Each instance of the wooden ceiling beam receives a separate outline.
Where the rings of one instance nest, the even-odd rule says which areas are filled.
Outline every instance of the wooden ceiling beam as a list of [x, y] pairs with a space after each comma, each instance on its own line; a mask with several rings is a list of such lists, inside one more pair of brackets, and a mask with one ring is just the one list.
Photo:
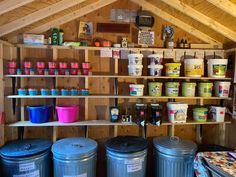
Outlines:
[[227, 13], [235, 17], [236, 17], [236, 5], [229, 0], [206, 0], [215, 6], [221, 9]]
[[211, 44], [216, 45], [220, 48], [222, 48], [222, 43], [216, 40], [202, 32], [198, 30], [192, 26], [186, 23], [171, 15], [163, 10], [152, 4], [144, 0], [130, 0], [133, 2], [150, 11], [154, 14], [167, 21], [178, 27], [183, 30], [189, 33], [207, 43]]
[[21, 18], [11, 22], [4, 25], [0, 26], [0, 36], [3, 36], [17, 30], [33, 23], [43, 19], [54, 14], [71, 7], [83, 2], [87, 0], [63, 0], [51, 5], [47, 7], [32, 13]]
[[29, 33], [41, 33], [46, 31], [50, 29], [51, 28], [56, 27], [60, 25], [64, 24], [72, 20], [76, 19], [80, 17], [96, 10], [103, 7], [115, 2], [116, 0], [100, 0], [93, 3], [81, 8], [80, 9], [68, 14], [64, 16], [54, 20], [46, 23], [31, 30], [27, 31]]
[[226, 37], [231, 40], [235, 42], [236, 42], [236, 33], [213, 19], [205, 15], [191, 7], [182, 2], [178, 0], [160, 0], [172, 7], [178, 10], [184, 14], [205, 25], [210, 28]]
[[5, 1], [1, 1], [0, 4], [0, 15], [1, 15], [15, 9], [25, 5], [34, 1], [35, 0], [3, 0]]

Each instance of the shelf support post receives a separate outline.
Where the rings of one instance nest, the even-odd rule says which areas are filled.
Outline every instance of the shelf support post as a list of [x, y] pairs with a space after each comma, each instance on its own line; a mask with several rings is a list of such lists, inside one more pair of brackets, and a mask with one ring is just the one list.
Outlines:
[[[0, 43], [0, 69], [1, 67], [0, 72], [0, 113], [4, 112], [4, 80], [3, 65], [3, 45], [4, 44]], [[0, 146], [2, 146], [5, 142], [5, 136], [4, 131], [5, 133], [4, 129], [5, 129], [4, 125], [0, 125]]]

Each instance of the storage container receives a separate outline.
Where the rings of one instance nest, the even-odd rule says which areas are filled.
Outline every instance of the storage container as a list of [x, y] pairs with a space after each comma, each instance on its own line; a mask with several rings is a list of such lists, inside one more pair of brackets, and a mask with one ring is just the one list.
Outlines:
[[227, 70], [228, 59], [208, 59], [208, 77], [219, 77], [224, 78]]
[[24, 61], [23, 64], [24, 68], [28, 68], [28, 69], [32, 68], [32, 62], [28, 61]]
[[183, 140], [177, 137], [156, 137], [158, 138], [154, 138], [153, 142], [155, 150], [154, 149], [155, 159], [155, 177], [194, 177], [194, 159], [197, 148], [197, 146], [194, 142], [187, 140]]
[[78, 69], [70, 69], [70, 75], [77, 75], [78, 73]]
[[130, 76], [141, 76], [142, 74], [143, 65], [128, 65], [128, 72]]
[[129, 65], [142, 65], [143, 54], [130, 54], [128, 55]]
[[51, 89], [51, 95], [54, 96], [58, 96], [60, 93], [58, 89]]
[[162, 87], [163, 83], [159, 82], [149, 82], [148, 84], [148, 88], [149, 96], [155, 96], [159, 97], [162, 96]]
[[28, 92], [30, 96], [34, 96], [38, 94], [38, 90], [36, 89], [28, 89]]
[[149, 65], [157, 65], [162, 63], [163, 54], [150, 54], [152, 55], [148, 55]]
[[78, 69], [79, 67], [79, 63], [77, 62], [71, 62], [70, 64], [72, 69]]
[[179, 94], [179, 83], [177, 82], [166, 82], [165, 85], [165, 90], [166, 96], [170, 96], [177, 97]]
[[231, 82], [216, 81], [214, 85], [215, 85], [215, 92], [216, 96], [221, 97], [226, 97], [226, 99], [229, 95], [230, 88]]
[[78, 89], [71, 89], [71, 91], [70, 91], [72, 96], [75, 96], [79, 94], [79, 93]]
[[84, 68], [81, 70], [83, 71], [83, 75], [89, 75], [89, 73], [90, 69]]
[[118, 136], [107, 141], [105, 145], [106, 146], [107, 168], [107, 177], [145, 177], [146, 175], [147, 150], [147, 140], [143, 138], [131, 136]]
[[0, 150], [1, 158], [2, 156], [1, 163], [3, 172], [3, 176], [1, 177], [51, 177], [52, 173], [51, 172], [51, 162], [50, 153], [51, 141], [42, 139], [30, 139], [26, 140], [19, 140], [11, 142], [2, 147]]
[[78, 137], [80, 138], [68, 138], [60, 140], [54, 143], [52, 147], [53, 156], [54, 170], [54, 177], [96, 177], [96, 171], [97, 149], [97, 145], [96, 141], [86, 138]]
[[16, 61], [8, 61], [7, 64], [7, 68], [12, 68], [16, 69], [17, 68], [17, 64]]
[[12, 75], [16, 74], [16, 69], [14, 68], [8, 68], [7, 70], [7, 74]]
[[87, 89], [82, 89], [81, 91], [81, 95], [86, 96], [90, 95], [89, 94], [89, 90]]
[[67, 105], [69, 106], [56, 106], [57, 115], [59, 123], [60, 122], [65, 123], [69, 123], [76, 122], [78, 120], [79, 106]]
[[59, 68], [62, 69], [67, 69], [68, 68], [68, 64], [65, 62], [59, 62]]
[[193, 59], [185, 59], [184, 62], [184, 66], [185, 76], [190, 77], [201, 77], [204, 73], [204, 63], [203, 59], [199, 59], [195, 58]]
[[199, 83], [198, 89], [198, 93], [200, 97], [211, 97], [212, 96], [213, 84], [214, 83], [209, 83], [205, 82], [207, 83]]
[[19, 88], [18, 91], [18, 95], [24, 96], [27, 95], [27, 90], [23, 88]]
[[168, 118], [170, 122], [175, 123], [185, 123], [187, 118], [187, 114], [188, 104], [181, 103], [175, 102], [168, 102], [167, 104], [168, 114]]
[[167, 63], [165, 64], [166, 70], [166, 76], [175, 77], [181, 76], [180, 75], [180, 71], [181, 63]]
[[130, 96], [143, 96], [144, 86], [143, 84], [131, 84], [129, 85], [130, 91]]
[[30, 122], [35, 123], [44, 123], [49, 121], [51, 110], [51, 106], [45, 105], [38, 105], [34, 106], [27, 106], [28, 114], [29, 114], [29, 118]]
[[42, 69], [46, 68], [45, 67], [45, 62], [37, 62], [36, 64], [37, 68]]
[[49, 69], [56, 69], [57, 67], [57, 63], [55, 62], [48, 62], [48, 65]]
[[45, 74], [45, 70], [43, 69], [37, 69], [36, 72], [38, 75], [44, 75]]
[[44, 96], [46, 96], [50, 94], [50, 91], [47, 89], [41, 89], [40, 92], [41, 90], [41, 95]]
[[23, 68], [23, 74], [26, 75], [30, 75], [30, 69], [25, 68], [24, 70]]
[[61, 89], [61, 95], [64, 96], [68, 96], [69, 94], [69, 90], [67, 89]]
[[196, 87], [196, 83], [192, 82], [182, 82], [182, 96], [187, 97], [194, 97], [195, 95]]
[[83, 62], [82, 64], [82, 68], [85, 69], [90, 69], [90, 62]]
[[225, 118], [226, 107], [215, 106], [211, 106], [210, 109], [210, 113], [212, 114], [213, 120], [215, 120], [217, 122], [224, 122]]
[[148, 65], [149, 73], [150, 76], [161, 76], [162, 74], [163, 65], [162, 65], [156, 64], [158, 65]]
[[207, 121], [208, 113], [208, 109], [206, 108], [201, 107], [199, 108], [194, 108], [193, 111], [193, 119], [198, 122], [206, 122]]

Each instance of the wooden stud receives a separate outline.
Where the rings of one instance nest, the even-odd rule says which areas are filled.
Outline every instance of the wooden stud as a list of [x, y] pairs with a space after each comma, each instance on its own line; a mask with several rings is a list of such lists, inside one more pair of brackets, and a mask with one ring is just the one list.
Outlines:
[[229, 0], [206, 0], [215, 6], [221, 9], [227, 13], [235, 17], [236, 17], [236, 13], [235, 8], [236, 10], [236, 5], [232, 2]]
[[205, 42], [218, 46], [221, 46], [221, 49], [223, 44], [216, 40], [202, 32], [198, 30], [192, 26], [186, 23], [171, 15], [163, 10], [148, 2], [144, 0], [130, 0], [137, 4], [147, 9], [156, 15], [173, 24], [185, 31], [191, 34]]
[[[3, 65], [3, 45], [4, 44], [0, 43], [0, 69], [1, 67], [0, 72], [0, 115], [3, 111], [4, 113], [4, 80]], [[2, 146], [5, 142], [5, 130], [4, 125], [0, 125], [0, 146]]]
[[[24, 121], [25, 119], [25, 107], [24, 109], [25, 104], [25, 100], [23, 99], [21, 99], [20, 102], [20, 107], [21, 105], [20, 109], [20, 113], [21, 121]], [[20, 56], [19, 60], [20, 58], [20, 63], [24, 63], [23, 62], [25, 58], [25, 51], [26, 49], [22, 47], [19, 48], [20, 52], [20, 54], [19, 58]], [[23, 87], [25, 86], [24, 78], [22, 79], [20, 79], [20, 86]]]
[[15, 9], [25, 5], [34, 1], [35, 0], [3, 0], [5, 1], [1, 1], [0, 6], [0, 15], [1, 15]]
[[71, 7], [77, 4], [84, 2], [86, 0], [69, 0], [71, 1], [65, 0], [63, 0], [42, 9], [25, 16], [21, 18], [6, 24], [1, 26], [0, 29], [0, 36], [3, 36], [17, 30], [33, 23], [50, 16], [63, 10]]
[[175, 125], [173, 124], [171, 125], [169, 125], [168, 128], [168, 136], [174, 136], [175, 134]]
[[[202, 23], [208, 27], [223, 35], [229, 39], [230, 39], [235, 42], [236, 42], [236, 32], [235, 32], [232, 30], [219, 23], [213, 19], [205, 15], [191, 7], [182, 2], [178, 0], [161, 0], [170, 6], [189, 16], [197, 21], [201, 22]], [[220, 3], [222, 4], [226, 3], [224, 2]], [[236, 9], [236, 4], [235, 7], [234, 9]]]
[[220, 145], [225, 146], [226, 140], [226, 135], [225, 137], [226, 133], [226, 124], [222, 124], [218, 125], [219, 127], [219, 141]]
[[98, 9], [110, 4], [118, 0], [100, 0], [96, 2], [88, 5], [80, 9], [66, 15], [62, 17], [49, 22], [42, 25], [33, 29], [28, 31], [30, 33], [41, 33], [46, 31], [51, 28], [55, 26], [57, 26], [61, 25], [78, 18], [83, 16]]
[[[58, 127], [54, 126], [56, 127], [53, 127], [53, 141], [54, 143], [57, 139], [58, 131]], [[52, 50], [53, 54], [53, 55], [52, 58], [53, 56], [53, 61], [57, 61], [58, 59], [58, 49], [57, 48], [53, 48], [53, 52]], [[56, 78], [55, 83], [55, 87], [59, 86], [58, 85], [58, 80], [56, 77], [55, 80]], [[56, 115], [54, 115], [53, 119], [56, 120], [57, 120]], [[58, 104], [58, 100], [56, 100], [56, 106]]]

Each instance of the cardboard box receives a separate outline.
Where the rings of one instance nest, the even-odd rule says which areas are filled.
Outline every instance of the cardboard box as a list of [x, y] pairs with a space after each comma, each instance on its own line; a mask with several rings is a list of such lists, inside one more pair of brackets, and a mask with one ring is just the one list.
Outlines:
[[23, 42], [24, 44], [33, 45], [44, 45], [44, 35], [30, 34], [23, 34]]

